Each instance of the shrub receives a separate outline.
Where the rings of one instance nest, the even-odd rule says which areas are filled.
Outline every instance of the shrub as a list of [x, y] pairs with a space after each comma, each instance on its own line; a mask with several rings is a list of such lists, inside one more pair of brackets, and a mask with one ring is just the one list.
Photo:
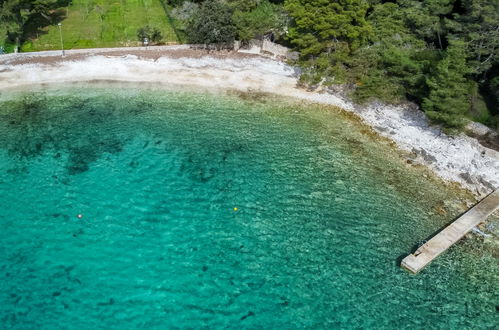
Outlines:
[[155, 44], [160, 43], [163, 37], [161, 32], [158, 28], [154, 27], [153, 27], [148, 26], [148, 25], [139, 29], [138, 28], [137, 35], [139, 41], [144, 41], [145, 38], [149, 39], [150, 42]]

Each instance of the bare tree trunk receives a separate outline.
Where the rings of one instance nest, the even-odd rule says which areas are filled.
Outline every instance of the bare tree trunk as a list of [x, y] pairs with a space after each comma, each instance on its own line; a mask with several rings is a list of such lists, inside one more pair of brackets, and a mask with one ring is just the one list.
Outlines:
[[482, 40], [481, 39], [480, 44], [478, 48], [478, 56], [477, 60], [479, 64], [481, 61], [481, 50], [483, 47], [483, 37]]
[[437, 35], [439, 43], [440, 49], [440, 50], [444, 50], [443, 49], [440, 33], [438, 28], [437, 31]]

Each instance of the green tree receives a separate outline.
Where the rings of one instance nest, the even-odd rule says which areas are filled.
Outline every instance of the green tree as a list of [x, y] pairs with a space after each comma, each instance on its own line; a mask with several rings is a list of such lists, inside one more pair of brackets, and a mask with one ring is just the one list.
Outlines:
[[149, 39], [152, 43], [160, 43], [163, 37], [161, 31], [156, 27], [151, 27], [147, 25], [147, 26], [140, 28], [137, 32], [137, 36], [139, 40], [140, 41], [144, 41], [145, 38]]
[[262, 0], [227, 0], [227, 2], [230, 8], [235, 11], [241, 11], [246, 12], [250, 11], [254, 9], [259, 5]]
[[428, 50], [425, 41], [417, 37], [407, 26], [405, 12], [395, 3], [376, 4], [367, 18], [373, 29], [372, 44], [367, 47], [362, 47], [354, 53], [349, 62], [353, 76], [358, 85], [354, 94], [357, 100], [364, 101], [374, 96], [385, 101], [396, 102], [408, 97], [412, 99], [421, 99], [425, 84], [425, 75], [438, 53]]
[[285, 0], [285, 8], [292, 19], [287, 39], [301, 53], [298, 62], [302, 69], [300, 81], [309, 86], [343, 83], [350, 89], [357, 100], [364, 101], [374, 97], [391, 102], [397, 102], [407, 98], [420, 104], [429, 117], [450, 127], [459, 127], [464, 121], [465, 116], [484, 119], [490, 117], [485, 108], [486, 103], [492, 116], [496, 105], [497, 94], [495, 90], [499, 68], [499, 2], [495, 0], [367, 0]]
[[11, 37], [17, 48], [20, 46], [25, 29], [25, 27], [29, 20], [37, 17], [38, 16], [44, 17], [46, 20], [50, 20], [50, 11], [58, 6], [58, 0], [0, 0], [0, 42], [6, 43], [4, 42]]
[[187, 24], [187, 35], [189, 42], [203, 44], [217, 44], [220, 46], [231, 46], [235, 39], [236, 33], [236, 29], [232, 21], [232, 13], [229, 7], [223, 2], [216, 0], [208, 0], [201, 5]]
[[442, 123], [451, 128], [460, 128], [464, 123], [463, 118], [470, 108], [470, 94], [472, 85], [466, 76], [470, 71], [466, 63], [466, 43], [456, 40], [451, 40], [442, 60], [437, 65], [434, 74], [426, 80], [429, 90], [428, 97], [424, 98], [422, 106], [429, 118]]
[[247, 41], [251, 39], [261, 37], [266, 33], [273, 32], [279, 36], [284, 34], [285, 24], [285, 17], [279, 6], [273, 4], [266, 0], [264, 0], [250, 11], [235, 10], [232, 18], [236, 28], [239, 40], [243, 41]]
[[455, 24], [453, 24], [453, 33], [461, 39], [467, 42], [467, 48], [468, 52], [467, 56], [470, 67], [473, 73], [477, 75], [482, 75], [481, 79], [485, 78], [486, 72], [492, 68], [494, 64], [499, 62], [499, 1], [495, 0], [463, 0], [463, 5], [466, 12], [456, 16]]
[[24, 25], [26, 23], [29, 16], [29, 12], [24, 8], [24, 4], [22, 0], [5, 0], [0, 3], [0, 23], [2, 27], [1, 30], [3, 33], [2, 39], [4, 44], [11, 36], [15, 40], [16, 46], [19, 47]]
[[421, 1], [415, 0], [398, 0], [397, 3], [399, 3], [401, 8], [404, 13], [407, 26], [414, 32], [417, 37], [425, 39], [429, 44], [435, 44], [439, 49], [443, 50], [446, 46], [444, 42], [448, 31], [447, 27], [448, 21], [447, 17], [450, 15], [454, 7], [455, 0], [425, 0]]
[[289, 30], [289, 39], [300, 51], [302, 56], [316, 56], [324, 52], [329, 53], [333, 51], [336, 43], [345, 42], [350, 49], [356, 49], [367, 41], [371, 32], [371, 28], [366, 20], [366, 14], [369, 7], [368, 3], [364, 0], [338, 0], [334, 1], [314, 0], [285, 0], [285, 8], [293, 19], [294, 24]]
[[284, 6], [292, 19], [292, 23], [288, 31], [288, 39], [300, 53], [300, 63], [303, 69], [303, 73], [300, 78], [301, 82], [315, 85], [320, 83], [327, 85], [346, 82], [348, 74], [348, 63], [351, 53], [367, 42], [371, 34], [371, 28], [366, 19], [366, 15], [369, 5], [365, 0], [338, 0], [334, 1], [316, 0], [286, 0]]

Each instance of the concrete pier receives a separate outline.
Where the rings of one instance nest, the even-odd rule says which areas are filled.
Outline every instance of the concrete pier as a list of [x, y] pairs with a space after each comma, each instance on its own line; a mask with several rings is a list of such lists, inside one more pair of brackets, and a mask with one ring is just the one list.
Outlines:
[[420, 247], [412, 254], [402, 260], [401, 266], [413, 273], [417, 273], [437, 257], [462, 238], [472, 229], [487, 219], [493, 212], [499, 208], [499, 189], [490, 194], [460, 217]]

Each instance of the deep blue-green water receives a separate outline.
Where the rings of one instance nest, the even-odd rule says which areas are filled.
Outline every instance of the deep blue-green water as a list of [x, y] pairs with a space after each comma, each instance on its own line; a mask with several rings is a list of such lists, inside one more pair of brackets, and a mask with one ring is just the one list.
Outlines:
[[81, 85], [19, 92], [2, 92], [0, 105], [0, 328], [33, 329], [298, 328], [373, 328], [396, 329], [440, 328], [451, 329], [492, 328], [499, 323], [499, 290], [498, 257], [478, 239], [466, 239], [415, 277], [398, 268], [400, 258], [460, 212], [456, 206], [466, 198], [430, 177], [425, 170], [406, 164], [388, 143], [370, 135], [364, 127], [337, 110], [269, 96], [200, 91], [140, 89], [133, 85]]

